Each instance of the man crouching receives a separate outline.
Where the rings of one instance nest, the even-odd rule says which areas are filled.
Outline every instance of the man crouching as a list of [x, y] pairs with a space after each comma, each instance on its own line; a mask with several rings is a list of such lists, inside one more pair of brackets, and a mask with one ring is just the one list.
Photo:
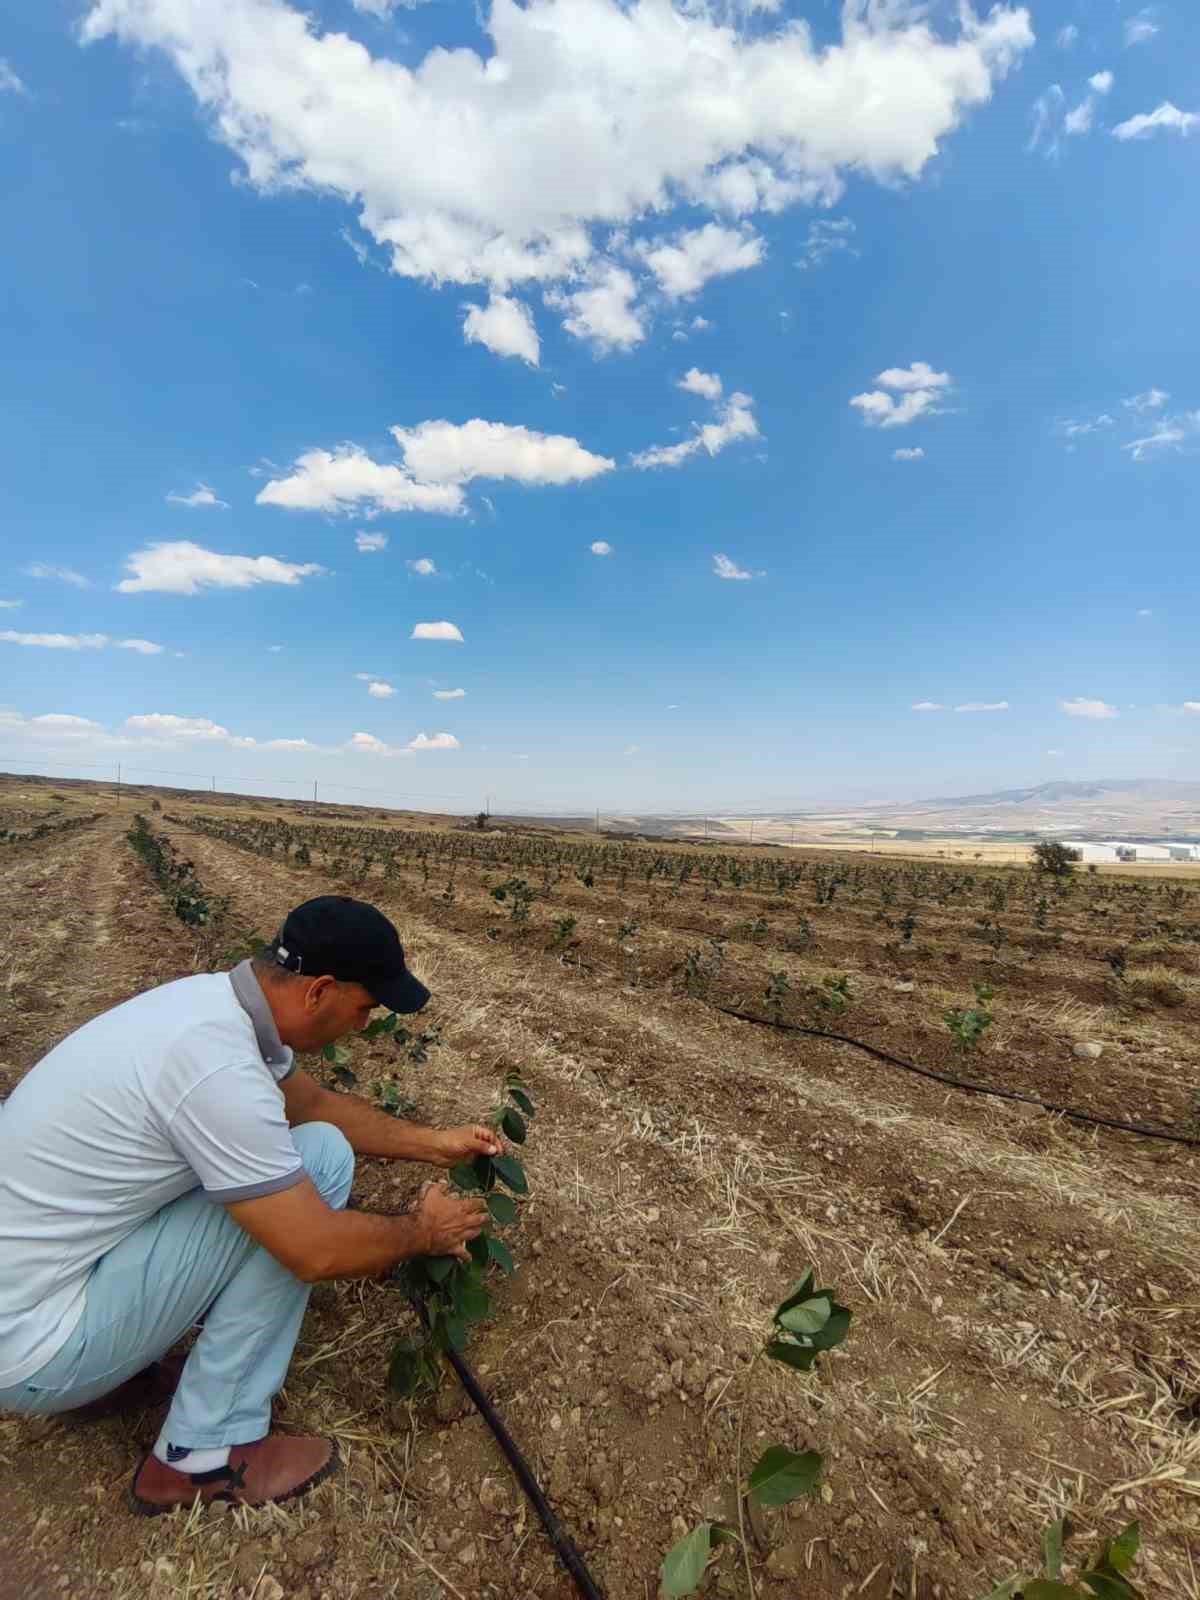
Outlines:
[[294, 1064], [293, 1051], [315, 1051], [365, 1026], [374, 1007], [414, 1014], [430, 993], [408, 969], [396, 929], [377, 908], [346, 897], [325, 895], [293, 910], [267, 952], [224, 973], [189, 977], [152, 989], [100, 1015], [63, 1040], [30, 1070], [0, 1109], [0, 1411], [48, 1414], [101, 1405], [110, 1411], [167, 1397], [172, 1374], [154, 1364], [203, 1316], [156, 1443], [133, 1475], [132, 1503], [148, 1515], [200, 1500], [256, 1505], [300, 1495], [337, 1469], [337, 1445], [330, 1438], [269, 1433], [271, 1401], [283, 1384], [313, 1283], [378, 1275], [415, 1256], [466, 1254], [488, 1218], [481, 1200], [452, 1197], [444, 1183], [426, 1186], [415, 1210], [399, 1217], [346, 1210], [356, 1154], [448, 1166], [502, 1149], [493, 1131], [480, 1126], [434, 1129], [398, 1121], [359, 1098], [327, 1091]]

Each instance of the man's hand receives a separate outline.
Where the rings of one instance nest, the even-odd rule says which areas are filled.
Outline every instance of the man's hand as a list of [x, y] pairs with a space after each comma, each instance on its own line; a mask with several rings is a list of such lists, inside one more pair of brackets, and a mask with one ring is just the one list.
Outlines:
[[434, 1130], [434, 1149], [429, 1158], [431, 1164], [449, 1168], [459, 1162], [469, 1162], [479, 1155], [497, 1156], [503, 1153], [503, 1144], [495, 1132], [483, 1125], [465, 1125], [454, 1128]]
[[430, 1183], [423, 1185], [416, 1200], [415, 1217], [429, 1245], [423, 1253], [433, 1256], [450, 1255], [464, 1262], [471, 1260], [466, 1246], [467, 1241], [478, 1236], [488, 1221], [489, 1213], [483, 1200], [477, 1196], [456, 1197], [451, 1195], [445, 1182]]

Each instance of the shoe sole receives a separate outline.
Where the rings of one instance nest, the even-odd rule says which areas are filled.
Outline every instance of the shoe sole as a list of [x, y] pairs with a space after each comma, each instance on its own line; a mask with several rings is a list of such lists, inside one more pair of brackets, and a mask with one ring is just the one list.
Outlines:
[[129, 1488], [130, 1505], [136, 1514], [149, 1517], [169, 1513], [181, 1507], [191, 1511], [199, 1498], [205, 1506], [248, 1506], [254, 1508], [273, 1503], [278, 1504], [304, 1495], [340, 1469], [340, 1453], [336, 1438], [329, 1440], [332, 1448], [329, 1460], [313, 1474], [286, 1492], [259, 1500], [246, 1499], [229, 1492], [219, 1492], [203, 1502], [202, 1490], [198, 1488], [192, 1499], [161, 1503], [145, 1500], [137, 1494], [135, 1485], [142, 1469], [152, 1452], [148, 1452], [139, 1461]]

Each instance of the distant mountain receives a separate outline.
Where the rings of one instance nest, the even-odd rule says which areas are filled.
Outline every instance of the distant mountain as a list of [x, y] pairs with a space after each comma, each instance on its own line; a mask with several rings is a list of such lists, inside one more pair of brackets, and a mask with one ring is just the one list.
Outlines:
[[1097, 780], [1090, 782], [1055, 781], [1028, 788], [999, 791], [988, 794], [936, 798], [881, 808], [903, 810], [938, 808], [951, 809], [973, 806], [990, 807], [1005, 805], [1044, 806], [1076, 801], [1102, 801], [1107, 796], [1122, 796], [1125, 800], [1140, 799], [1152, 804], [1165, 802], [1190, 806], [1200, 806], [1200, 782], [1190, 783], [1185, 781], [1138, 779], [1134, 780]]

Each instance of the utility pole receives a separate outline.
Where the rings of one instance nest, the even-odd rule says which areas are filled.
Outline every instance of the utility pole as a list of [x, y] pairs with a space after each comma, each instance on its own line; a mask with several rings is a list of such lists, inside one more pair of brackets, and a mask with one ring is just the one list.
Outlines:
[[211, 792], [215, 793], [215, 774], [211, 778]]
[[315, 807], [317, 801], [317, 780], [314, 779], [313, 790], [313, 802]]

